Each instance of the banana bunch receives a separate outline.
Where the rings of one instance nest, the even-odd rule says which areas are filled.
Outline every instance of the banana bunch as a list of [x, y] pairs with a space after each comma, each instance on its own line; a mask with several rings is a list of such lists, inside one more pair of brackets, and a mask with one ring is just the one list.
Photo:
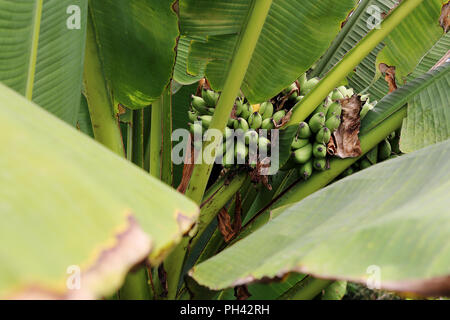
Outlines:
[[[260, 134], [259, 129], [270, 130], [274, 128], [274, 121], [278, 122], [287, 114], [284, 110], [274, 113], [274, 105], [270, 102], [264, 102], [260, 104], [250, 105], [243, 97], [238, 97], [235, 102], [234, 109], [234, 117], [229, 118], [224, 134], [223, 143], [223, 154], [218, 156], [223, 158], [222, 162], [224, 167], [229, 168], [233, 167], [237, 164], [247, 164], [249, 159], [249, 146], [257, 146], [257, 154], [269, 154], [271, 141]], [[188, 113], [190, 122], [189, 125], [191, 133], [200, 136], [209, 128], [215, 108], [219, 98], [219, 94], [211, 90], [202, 89], [202, 97], [192, 95], [191, 109]], [[236, 140], [233, 149], [231, 141], [234, 138], [234, 131], [241, 130], [244, 132], [244, 141]], [[251, 161], [250, 166], [254, 167], [256, 164], [256, 159]]]

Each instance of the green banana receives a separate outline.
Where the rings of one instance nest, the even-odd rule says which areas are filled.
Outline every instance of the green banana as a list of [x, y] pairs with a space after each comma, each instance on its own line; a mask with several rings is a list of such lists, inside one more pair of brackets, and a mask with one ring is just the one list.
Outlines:
[[313, 161], [311, 160], [309, 160], [299, 168], [299, 173], [301, 177], [305, 180], [307, 180], [312, 175], [313, 171]]
[[317, 78], [313, 78], [309, 80], [300, 88], [301, 90], [301, 94], [304, 95], [308, 94], [319, 82], [320, 80]]
[[334, 89], [332, 94], [331, 99], [334, 101], [344, 99], [344, 96], [338, 89]]
[[325, 126], [331, 131], [329, 132], [333, 132], [338, 129], [341, 123], [341, 121], [340, 116], [336, 115], [333, 116], [326, 120]]
[[261, 114], [259, 112], [255, 112], [251, 114], [248, 120], [249, 127], [255, 130], [259, 129], [261, 127], [263, 119], [262, 118]]
[[378, 146], [378, 161], [383, 161], [389, 158], [391, 154], [392, 150], [391, 146], [388, 140], [386, 139], [385, 138]]
[[303, 74], [303, 75], [298, 78], [299, 86], [300, 84], [300, 89], [302, 89], [308, 80], [307, 77], [306, 73]]
[[323, 159], [315, 158], [313, 162], [313, 165], [314, 169], [319, 170], [317, 171], [322, 171], [326, 170], [326, 159]]
[[236, 108], [235, 115], [239, 117], [242, 113], [244, 110], [244, 104], [242, 100], [241, 99], [237, 99], [235, 103]]
[[298, 131], [297, 133], [297, 137], [302, 139], [306, 139], [310, 138], [312, 134], [309, 125], [305, 122], [301, 122], [299, 125]]
[[233, 130], [231, 128], [227, 127], [226, 126], [225, 131], [224, 138], [227, 139], [229, 139], [233, 134]]
[[273, 119], [277, 124], [286, 116], [286, 112], [285, 110], [281, 110], [277, 112], [273, 115]]
[[248, 149], [245, 144], [238, 141], [235, 145], [235, 158], [237, 159], [237, 163], [240, 164], [244, 164], [245, 162], [245, 160], [248, 154]]
[[361, 170], [363, 170], [368, 168], [373, 165], [371, 163], [368, 159], [364, 159], [362, 160], [361, 161], [359, 165]]
[[193, 124], [191, 122], [189, 125], [190, 132], [194, 135], [202, 136], [203, 132], [203, 128], [201, 124], [197, 122]]
[[295, 150], [299, 149], [309, 144], [309, 139], [300, 139], [296, 137], [295, 137], [291, 145], [291, 147], [294, 151]]
[[235, 121], [235, 127], [234, 127], [236, 130], [239, 129], [243, 130], [245, 133], [249, 128], [248, 121], [243, 118], [239, 118], [238, 118], [236, 123]]
[[202, 122], [202, 126], [206, 129], [208, 129], [210, 125], [212, 120], [212, 116], [208, 115], [202, 115], [204, 116], [199, 116], [197, 119]]
[[324, 144], [316, 143], [313, 146], [313, 156], [320, 159], [325, 158], [327, 154], [327, 148]]
[[253, 109], [251, 105], [247, 104], [245, 104], [244, 103], [243, 110], [240, 116], [245, 119], [247, 120], [252, 113], [253, 113]]
[[200, 115], [195, 111], [188, 111], [188, 115], [189, 121], [193, 122], [197, 121], [197, 117]]
[[215, 107], [217, 104], [219, 98], [219, 94], [211, 90], [202, 90], [202, 97], [208, 107]]
[[237, 120], [232, 118], [229, 118], [227, 122], [227, 126], [231, 128], [234, 128], [235, 126], [235, 122], [236, 124]]
[[296, 90], [298, 89], [296, 83], [292, 83], [289, 87], [285, 88], [282, 93], [285, 95], [289, 94], [291, 91]]
[[355, 171], [354, 168], [350, 167], [344, 171], [341, 175], [342, 178], [352, 175]]
[[203, 115], [204, 114], [208, 114], [208, 110], [209, 111], [203, 98], [193, 95], [192, 96], [192, 101], [191, 103], [193, 108], [198, 112]]
[[324, 113], [320, 112], [313, 115], [309, 121], [309, 126], [312, 132], [316, 133], [317, 132], [325, 125], [325, 117]]
[[272, 118], [268, 118], [268, 119], [263, 120], [261, 127], [261, 128], [266, 130], [270, 130], [274, 128], [273, 120]]
[[321, 113], [320, 112], [324, 113], [324, 115], [327, 115], [327, 112], [329, 108], [329, 104], [327, 104], [324, 102], [318, 106], [314, 111], [312, 114], [313, 115], [317, 113]]
[[303, 164], [307, 162], [311, 159], [313, 149], [312, 144], [308, 143], [307, 145], [301, 148], [294, 151], [295, 162], [299, 164]]
[[259, 113], [262, 115], [262, 119], [265, 120], [272, 117], [274, 109], [273, 104], [270, 102], [265, 102], [261, 104], [260, 107]]
[[322, 127], [319, 131], [316, 136], [316, 142], [326, 144], [330, 141], [331, 135], [331, 131], [326, 127]]
[[259, 153], [263, 153], [267, 155], [269, 150], [268, 151], [271, 141], [264, 137], [259, 137], [258, 142]]
[[372, 164], [376, 164], [378, 160], [378, 146], [376, 146], [376, 147], [370, 150], [366, 155], [367, 160]]
[[250, 130], [246, 132], [244, 136], [246, 146], [247, 145], [251, 145], [249, 144], [255, 145], [257, 144], [259, 135], [258, 134], [257, 132], [253, 130]]
[[334, 102], [330, 104], [327, 111], [326, 118], [328, 119], [334, 115], [341, 116], [342, 112], [342, 108], [340, 103], [338, 102]]

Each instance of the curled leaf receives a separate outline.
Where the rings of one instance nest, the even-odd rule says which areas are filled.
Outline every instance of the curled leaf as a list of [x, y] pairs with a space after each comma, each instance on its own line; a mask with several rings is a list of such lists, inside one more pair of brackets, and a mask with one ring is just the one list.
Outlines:
[[442, 7], [441, 15], [439, 21], [440, 25], [443, 29], [446, 34], [450, 29], [450, 1]]
[[393, 92], [393, 91], [397, 90], [397, 87], [395, 77], [395, 66], [389, 66], [384, 63], [382, 63], [379, 65], [379, 69], [384, 75], [385, 73], [385, 79], [389, 86], [389, 93]]

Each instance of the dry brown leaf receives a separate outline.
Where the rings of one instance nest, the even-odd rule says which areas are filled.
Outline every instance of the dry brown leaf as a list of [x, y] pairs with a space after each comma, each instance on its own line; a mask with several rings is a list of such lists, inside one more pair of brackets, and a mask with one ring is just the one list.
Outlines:
[[395, 77], [395, 66], [389, 66], [384, 63], [380, 63], [379, 68], [380, 71], [384, 74], [385, 74], [385, 79], [389, 86], [389, 93], [393, 92], [393, 91], [397, 90], [397, 87]]
[[237, 300], [246, 300], [251, 297], [251, 295], [246, 285], [242, 285], [234, 288], [234, 296], [235, 296]]
[[439, 21], [440, 25], [443, 29], [446, 34], [450, 29], [450, 1], [442, 7], [441, 15]]
[[192, 143], [192, 136], [190, 136], [188, 141], [187, 143], [191, 145], [190, 151], [191, 150], [190, 154], [186, 154], [185, 159], [184, 165], [182, 173], [182, 178], [180, 184], [177, 189], [180, 193], [185, 194], [186, 191], [188, 186], [194, 169], [195, 162], [194, 154], [195, 156], [195, 149]]
[[327, 147], [329, 153], [331, 153], [341, 158], [358, 157], [362, 154], [358, 135], [360, 130], [360, 114], [362, 103], [359, 96], [355, 94], [350, 98], [339, 100], [342, 107], [342, 119], [341, 124], [337, 130], [333, 134]]
[[219, 211], [218, 218], [218, 226], [219, 230], [223, 236], [225, 241], [227, 243], [234, 237], [235, 233], [231, 224], [231, 218], [226, 209], [224, 208]]

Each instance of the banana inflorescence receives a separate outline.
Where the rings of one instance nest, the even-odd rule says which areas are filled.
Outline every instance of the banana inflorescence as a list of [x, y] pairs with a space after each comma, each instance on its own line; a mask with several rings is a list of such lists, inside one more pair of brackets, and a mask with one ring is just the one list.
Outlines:
[[[227, 169], [243, 164], [248, 164], [250, 146], [256, 146], [258, 154], [263, 153], [269, 156], [271, 147], [270, 130], [282, 126], [292, 110], [319, 82], [318, 78], [308, 79], [306, 75], [302, 75], [298, 80], [269, 101], [254, 105], [250, 104], [244, 96], [239, 96], [235, 101], [233, 111], [227, 123], [223, 141], [223, 164]], [[297, 168], [302, 178], [307, 179], [316, 171], [323, 171], [329, 169], [329, 162], [328, 145], [333, 134], [340, 127], [342, 114], [341, 100], [352, 97], [355, 93], [353, 89], [341, 86], [332, 91], [305, 121], [300, 123], [291, 145], [290, 158], [281, 170]], [[208, 89], [202, 89], [201, 96], [192, 96], [191, 109], [188, 114], [191, 132], [198, 135], [203, 133], [209, 128], [220, 94]], [[399, 132], [395, 132], [345, 172], [342, 176], [367, 168], [376, 163], [391, 158], [400, 154], [398, 148]], [[373, 108], [376, 102], [370, 102], [369, 95], [360, 95], [360, 99], [363, 103], [360, 114], [361, 119]], [[243, 134], [243, 140], [234, 143], [234, 149], [227, 142], [235, 137], [234, 130], [241, 130]], [[250, 163], [250, 167], [254, 167], [255, 163]]]

